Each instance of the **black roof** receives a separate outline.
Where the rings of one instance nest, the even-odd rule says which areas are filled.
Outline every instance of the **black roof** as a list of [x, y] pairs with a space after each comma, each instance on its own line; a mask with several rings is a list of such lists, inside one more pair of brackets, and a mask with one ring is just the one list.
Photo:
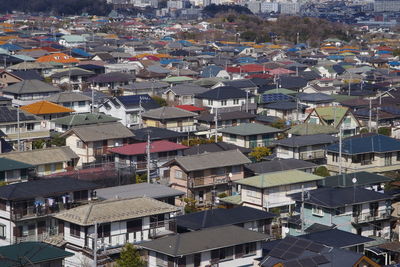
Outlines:
[[[237, 98], [246, 98], [246, 93], [245, 91], [232, 86], [223, 86], [212, 89], [203, 93], [196, 95], [196, 98], [203, 99], [221, 100]], [[250, 93], [248, 95], [249, 97], [253, 97], [254, 95]]]
[[[10, 107], [6, 107], [2, 106], [4, 107], [0, 107], [0, 123], [13, 122], [17, 122], [17, 109]], [[20, 117], [20, 121], [33, 121], [38, 119], [33, 115], [30, 115], [21, 110], [20, 111], [19, 115]]]
[[55, 194], [60, 194], [70, 192], [95, 189], [99, 187], [98, 185], [89, 182], [67, 177], [60, 178], [55, 178], [35, 180], [7, 185], [0, 187], [0, 199], [11, 200], [16, 200], [29, 199], [37, 197], [43, 197], [52, 196]]
[[166, 129], [155, 127], [147, 127], [145, 128], [132, 130], [132, 132], [135, 136], [134, 137], [135, 140], [142, 141], [146, 141], [148, 133], [150, 134], [150, 140], [159, 140], [177, 138], [186, 136], [186, 134]]
[[265, 108], [269, 109], [282, 110], [293, 110], [297, 109], [297, 106], [300, 110], [305, 109], [308, 107], [308, 106], [301, 104], [296, 105], [298, 104], [296, 102], [288, 101], [284, 101], [280, 102], [277, 102], [265, 105]]
[[[127, 108], [139, 107], [140, 101], [142, 106], [145, 110], [151, 109], [158, 108], [161, 106], [155, 102], [148, 94], [140, 94], [138, 95], [131, 95], [114, 97], [117, 99]], [[112, 102], [117, 106], [118, 106], [118, 103]], [[113, 99], [110, 100], [113, 101]]]
[[329, 229], [321, 231], [315, 232], [299, 236], [299, 237], [329, 246], [343, 248], [354, 246], [367, 243], [374, 240], [374, 239], [355, 234], [337, 229]]
[[234, 145], [229, 143], [223, 142], [218, 142], [216, 143], [202, 144], [195, 146], [192, 147], [183, 151], [183, 155], [185, 156], [190, 155], [194, 155], [201, 154], [207, 152], [217, 152], [231, 150], [235, 150], [237, 149], [244, 154], [247, 154], [251, 152], [251, 149], [246, 148]]
[[[244, 111], [229, 111], [227, 112], [222, 112], [218, 114], [218, 120], [221, 121], [239, 119], [253, 119], [257, 116], [256, 115], [248, 113]], [[197, 117], [198, 122], [199, 121], [214, 122], [215, 120], [215, 114], [211, 114], [205, 113]]]
[[252, 208], [241, 206], [230, 209], [223, 209], [223, 208], [207, 210], [199, 212], [193, 213], [188, 214], [176, 217], [178, 226], [186, 229], [195, 231], [201, 229], [219, 226], [228, 225], [233, 225], [257, 220], [270, 219], [274, 218], [276, 216], [274, 214], [264, 211]]
[[267, 161], [263, 161], [255, 163], [245, 164], [245, 168], [250, 170], [251, 171], [255, 174], [259, 174], [286, 170], [299, 169], [314, 168], [318, 166], [318, 165], [311, 162], [301, 160], [297, 159], [275, 159], [277, 160]]
[[307, 85], [307, 81], [306, 79], [302, 77], [290, 76], [281, 76], [280, 75], [279, 80], [280, 87], [288, 89], [299, 89], [304, 87]]
[[324, 145], [331, 144], [337, 141], [338, 138], [331, 135], [325, 134], [316, 134], [312, 135], [294, 136], [293, 136], [289, 138], [278, 140], [273, 142], [274, 144], [279, 145], [286, 147], [299, 147], [317, 145]]
[[[384, 193], [375, 192], [375, 191], [357, 187], [337, 188], [333, 188], [328, 187], [324, 188], [321, 188], [309, 191], [307, 197], [304, 202], [315, 205], [330, 208], [336, 208], [356, 204], [374, 202], [379, 201], [388, 200], [392, 198], [392, 196]], [[297, 193], [289, 196], [296, 201], [301, 202], [301, 193]]]
[[354, 185], [352, 181], [354, 177], [357, 180], [355, 184], [357, 186], [365, 186], [377, 184], [384, 183], [392, 181], [392, 179], [388, 177], [368, 172], [363, 171], [357, 172], [347, 174], [343, 174], [332, 176], [325, 177], [323, 180], [317, 181], [318, 186], [327, 187], [353, 187]]
[[22, 79], [23, 80], [44, 80], [44, 78], [35, 70], [24, 70], [26, 71], [20, 70], [15, 70], [17, 71], [13, 71], [12, 74]]

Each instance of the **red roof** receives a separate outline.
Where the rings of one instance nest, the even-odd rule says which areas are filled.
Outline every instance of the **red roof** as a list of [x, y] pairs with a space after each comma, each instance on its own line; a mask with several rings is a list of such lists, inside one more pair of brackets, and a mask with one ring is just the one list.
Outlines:
[[199, 111], [203, 111], [206, 109], [198, 107], [191, 105], [177, 105], [174, 107], [178, 108], [188, 111], [194, 112]]
[[267, 68], [264, 65], [258, 64], [246, 64], [241, 66], [242, 72], [263, 72], [271, 70]]
[[240, 73], [240, 67], [232, 67], [228, 66], [226, 69], [227, 72], [230, 73]]
[[[146, 154], [146, 148], [147, 142], [141, 142], [143, 143], [138, 143], [126, 145], [109, 149], [109, 151], [117, 154], [128, 155], [139, 155]], [[187, 149], [188, 147], [183, 145], [168, 141], [164, 140], [159, 140], [161, 141], [157, 141], [151, 142], [151, 146], [150, 153], [154, 153], [171, 151], [178, 150]]]
[[266, 79], [273, 78], [273, 75], [272, 75], [265, 73], [258, 73], [254, 74], [251, 74], [246, 76], [245, 78], [259, 78]]
[[294, 73], [296, 72], [283, 68], [278, 68], [271, 70], [269, 73], [273, 75], [278, 75], [289, 74]]

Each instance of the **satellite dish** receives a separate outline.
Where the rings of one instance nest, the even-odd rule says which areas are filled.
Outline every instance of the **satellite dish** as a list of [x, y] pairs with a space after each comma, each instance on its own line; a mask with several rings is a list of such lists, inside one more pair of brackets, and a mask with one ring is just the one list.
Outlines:
[[354, 184], [357, 183], [357, 179], [354, 177], [352, 180], [353, 185]]

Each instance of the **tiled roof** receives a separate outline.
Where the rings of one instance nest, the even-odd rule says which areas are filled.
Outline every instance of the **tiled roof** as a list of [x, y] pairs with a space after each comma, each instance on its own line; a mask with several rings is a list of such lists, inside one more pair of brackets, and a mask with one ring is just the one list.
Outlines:
[[80, 61], [77, 59], [69, 56], [69, 55], [62, 53], [56, 53], [54, 54], [46, 55], [41, 57], [37, 59], [37, 62], [49, 62], [66, 63], [77, 63]]
[[303, 123], [303, 124], [296, 125], [287, 131], [289, 134], [298, 135], [303, 135], [324, 134], [334, 134], [338, 133], [338, 129], [337, 131], [334, 127], [328, 125], [324, 125], [307, 123]]
[[51, 92], [53, 93], [62, 91], [58, 88], [53, 86], [52, 85], [39, 80], [24, 80], [22, 81], [11, 85], [4, 88], [3, 92], [7, 93], [16, 94], [25, 94], [42, 93], [46, 93]]
[[[246, 93], [245, 91], [235, 87], [231, 86], [223, 86], [212, 89], [203, 93], [196, 95], [196, 98], [203, 99], [208, 99], [219, 100], [237, 98], [246, 98]], [[253, 97], [254, 95], [250, 93], [249, 92], [248, 97]]]
[[77, 126], [72, 128], [63, 135], [66, 136], [71, 133], [75, 133], [82, 141], [87, 142], [99, 141], [103, 140], [116, 139], [128, 138], [134, 136], [132, 132], [129, 129], [119, 122], [109, 122], [111, 123], [95, 124]]
[[145, 112], [142, 115], [143, 118], [148, 118], [160, 120], [171, 119], [184, 118], [188, 118], [197, 116], [197, 114], [192, 112], [187, 111], [179, 108], [173, 107], [159, 107], [161, 108], [152, 109]]
[[194, 112], [199, 111], [203, 111], [206, 109], [198, 107], [191, 105], [176, 105], [178, 106], [174, 106], [176, 107], [184, 110]]
[[99, 114], [93, 113], [87, 113], [85, 114], [75, 114], [51, 120], [55, 123], [55, 124], [72, 126], [85, 125], [100, 123], [115, 122], [119, 121], [120, 119], [108, 115], [97, 113]]
[[241, 135], [241, 136], [254, 135], [258, 135], [272, 133], [277, 133], [282, 131], [282, 130], [269, 126], [257, 123], [244, 123], [237, 126], [234, 126], [226, 128], [220, 129], [219, 132], [223, 133]]
[[[143, 143], [138, 143], [125, 145], [120, 147], [116, 147], [109, 150], [109, 151], [117, 154], [128, 155], [137, 155], [146, 154], [146, 150], [147, 142], [141, 142]], [[169, 151], [180, 150], [188, 148], [187, 146], [164, 140], [159, 140], [161, 141], [155, 141], [151, 143], [150, 153], [166, 152]]]
[[[373, 135], [357, 137], [353, 137], [343, 140], [342, 145], [342, 153], [352, 155], [375, 152], [380, 153], [398, 151], [400, 151], [400, 141], [396, 139], [384, 135], [380, 135], [376, 134], [378, 135]], [[327, 148], [328, 151], [337, 152], [339, 151], [339, 144], [336, 143], [329, 146]]]
[[54, 103], [46, 101], [40, 101], [21, 107], [21, 109], [28, 112], [32, 114], [39, 115], [51, 114], [62, 113], [67, 113], [74, 112], [74, 110]]

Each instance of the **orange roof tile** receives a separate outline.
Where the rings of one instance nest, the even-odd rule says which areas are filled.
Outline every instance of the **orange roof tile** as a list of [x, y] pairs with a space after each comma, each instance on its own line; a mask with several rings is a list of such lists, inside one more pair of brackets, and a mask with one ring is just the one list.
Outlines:
[[66, 63], [78, 63], [79, 61], [79, 60], [64, 53], [55, 53], [53, 54], [47, 55], [40, 57], [35, 61], [40, 62], [49, 62]]
[[48, 101], [40, 101], [28, 105], [22, 106], [21, 109], [35, 115], [53, 114], [58, 113], [67, 113], [74, 112], [74, 110]]

